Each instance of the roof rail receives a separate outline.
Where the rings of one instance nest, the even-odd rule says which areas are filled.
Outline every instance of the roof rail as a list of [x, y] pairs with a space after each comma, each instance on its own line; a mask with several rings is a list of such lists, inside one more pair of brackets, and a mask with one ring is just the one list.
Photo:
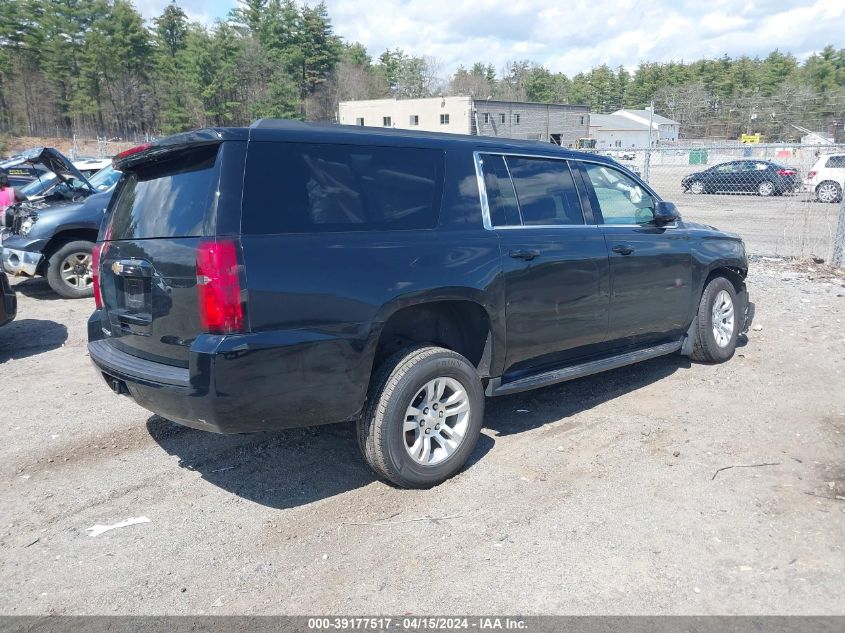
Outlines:
[[265, 129], [269, 128], [274, 129], [292, 128], [313, 127], [323, 127], [336, 126], [337, 124], [325, 122], [308, 122], [292, 119], [270, 118], [262, 118], [256, 120], [250, 125], [250, 129]]

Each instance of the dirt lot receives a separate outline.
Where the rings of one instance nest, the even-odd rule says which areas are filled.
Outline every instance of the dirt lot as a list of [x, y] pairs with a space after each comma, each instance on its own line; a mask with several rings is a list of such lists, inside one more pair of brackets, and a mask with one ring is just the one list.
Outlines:
[[[264, 435], [223, 437], [177, 427], [110, 393], [85, 357], [85, 324], [92, 302], [54, 299], [42, 280], [19, 282], [19, 320], [0, 330], [0, 390], [3, 400], [0, 455], [0, 589], [3, 614], [86, 613], [178, 614], [183, 613], [494, 613], [843, 614], [845, 601], [845, 279], [769, 261], [757, 261], [749, 280], [760, 324], [728, 365], [705, 366], [674, 356], [532, 393], [488, 401], [486, 428], [469, 467], [456, 478], [430, 491], [401, 491], [376, 480], [359, 457], [350, 424]], [[151, 521], [89, 538], [85, 528], [141, 516]]]
[[[58, 137], [11, 137], [6, 139], [6, 154], [14, 154], [35, 147], [53, 147], [70, 157], [73, 146], [73, 139]], [[109, 157], [140, 143], [115, 139], [107, 139], [102, 147], [96, 138], [78, 138], [77, 143], [77, 149], [79, 157], [90, 156], [104, 156]]]

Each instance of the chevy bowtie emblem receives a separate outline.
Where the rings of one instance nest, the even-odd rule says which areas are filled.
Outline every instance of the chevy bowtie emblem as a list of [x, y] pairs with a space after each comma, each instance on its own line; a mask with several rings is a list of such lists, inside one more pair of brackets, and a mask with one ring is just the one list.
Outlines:
[[124, 266], [118, 261], [114, 261], [111, 267], [113, 274], [117, 275], [121, 275], [123, 272]]

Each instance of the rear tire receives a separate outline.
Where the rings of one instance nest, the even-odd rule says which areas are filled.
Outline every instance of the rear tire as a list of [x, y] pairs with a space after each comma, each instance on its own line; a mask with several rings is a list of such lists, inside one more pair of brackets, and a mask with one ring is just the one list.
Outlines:
[[703, 292], [697, 315], [693, 350], [690, 356], [693, 360], [712, 363], [720, 363], [728, 360], [733, 356], [741, 326], [740, 319], [744, 317], [737, 312], [736, 290], [731, 282], [723, 277], [714, 277], [708, 283]]
[[359, 444], [367, 462], [378, 475], [398, 486], [406, 488], [426, 488], [439, 484], [452, 476], [462, 468], [477, 443], [483, 421], [484, 395], [481, 382], [474, 366], [463, 356], [447, 349], [431, 346], [422, 346], [399, 351], [388, 359], [374, 376], [364, 413], [358, 423]]
[[833, 181], [824, 181], [817, 186], [815, 192], [816, 200], [825, 203], [833, 203], [840, 202], [842, 198], [842, 189], [840, 185]]
[[77, 240], [65, 244], [48, 258], [46, 275], [49, 285], [56, 293], [65, 298], [84, 298], [93, 296], [93, 270], [91, 266], [91, 262], [94, 243], [83, 240]]

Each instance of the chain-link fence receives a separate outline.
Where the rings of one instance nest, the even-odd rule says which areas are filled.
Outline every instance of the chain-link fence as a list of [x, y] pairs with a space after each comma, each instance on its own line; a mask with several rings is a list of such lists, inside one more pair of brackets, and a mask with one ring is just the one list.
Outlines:
[[740, 234], [745, 240], [750, 253], [763, 256], [820, 257], [828, 261], [833, 256], [845, 178], [845, 145], [815, 146], [778, 144], [774, 145], [706, 144], [702, 143], [649, 149], [621, 149], [602, 151], [639, 174], [665, 199], [676, 203], [685, 219], [710, 225]]

